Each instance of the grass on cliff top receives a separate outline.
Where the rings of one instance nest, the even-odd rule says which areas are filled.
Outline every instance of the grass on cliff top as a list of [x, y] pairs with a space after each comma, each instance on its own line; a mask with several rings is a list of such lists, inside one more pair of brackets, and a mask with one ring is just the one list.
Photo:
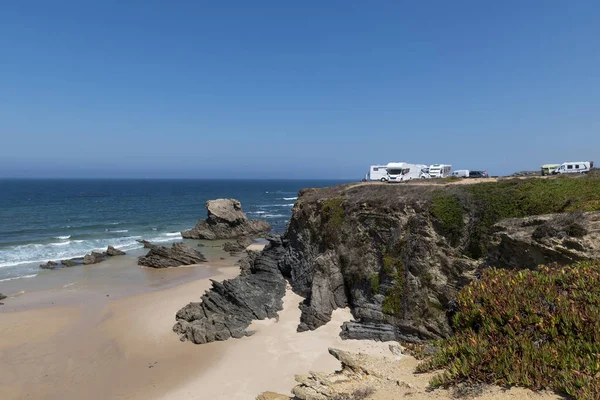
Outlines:
[[508, 386], [516, 385], [534, 389], [548, 388], [581, 399], [600, 399], [600, 263], [583, 262], [568, 267], [542, 266], [537, 271], [488, 269], [484, 271], [482, 279], [471, 283], [460, 291], [457, 298], [458, 309], [452, 321], [457, 335], [435, 344], [436, 350], [433, 356], [418, 366], [417, 372], [422, 372], [445, 369], [430, 382], [433, 387], [445, 387], [461, 383], [487, 383]]
[[508, 218], [519, 218], [536, 215], [577, 211], [591, 211], [600, 210], [600, 174], [590, 174], [582, 177], [561, 177], [550, 179], [515, 179], [456, 186], [444, 191], [435, 191], [432, 196], [431, 213], [440, 222], [443, 232], [453, 241], [458, 239], [462, 233], [466, 216], [471, 215], [473, 223], [469, 230], [470, 237], [466, 252], [470, 257], [479, 258], [486, 253], [486, 245], [490, 230], [495, 223]]

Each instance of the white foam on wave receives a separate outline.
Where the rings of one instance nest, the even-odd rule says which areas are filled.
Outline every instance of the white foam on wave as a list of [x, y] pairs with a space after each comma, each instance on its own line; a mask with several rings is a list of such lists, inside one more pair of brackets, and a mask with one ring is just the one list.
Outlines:
[[57, 236], [54, 238], [61, 240], [66, 240], [70, 238], [72, 236], [70, 235], [67, 235], [63, 236]]
[[265, 211], [250, 211], [252, 212], [247, 212], [247, 214], [251, 214], [262, 215], [268, 213]]
[[66, 242], [50, 243], [51, 246], [65, 246], [71, 244], [71, 241], [66, 241]]
[[122, 229], [124, 230], [107, 230], [107, 232], [112, 233], [126, 233], [130, 231], [126, 229]]
[[267, 218], [277, 218], [286, 217], [286, 215], [280, 214], [265, 214], [264, 217]]
[[269, 205], [272, 207], [290, 207], [294, 206], [295, 203], [285, 203], [283, 204], [275, 204]]
[[27, 275], [15, 277], [8, 278], [4, 279], [0, 279], [0, 282], [10, 281], [19, 279], [28, 278], [32, 278], [38, 275], [36, 274], [30, 274], [32, 275]]
[[163, 236], [172, 237], [181, 237], [181, 233], [179, 232], [172, 232], [170, 233], [164, 233]]
[[141, 247], [137, 240], [142, 236], [127, 236], [129, 237], [109, 238], [105, 238], [89, 240], [78, 240], [45, 244], [31, 244], [12, 246], [0, 249], [0, 268], [17, 266], [25, 264], [42, 263], [49, 261], [82, 257], [92, 251], [104, 251], [110, 245], [120, 249], [131, 249]]
[[297, 197], [286, 197], [282, 198], [282, 200], [296, 200], [299, 198]]

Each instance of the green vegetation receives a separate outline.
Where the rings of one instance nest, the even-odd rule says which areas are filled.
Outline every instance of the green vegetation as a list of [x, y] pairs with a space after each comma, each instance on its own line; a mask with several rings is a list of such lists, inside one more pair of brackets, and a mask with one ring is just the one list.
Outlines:
[[569, 212], [578, 210], [589, 211], [600, 210], [600, 176], [586, 176], [581, 178], [563, 177], [552, 179], [536, 179], [512, 180], [472, 185], [466, 185], [466, 189], [474, 203], [475, 223], [468, 252], [470, 256], [477, 258], [485, 254], [486, 250], [485, 244], [492, 225], [503, 219], [553, 213]]
[[464, 227], [464, 210], [458, 198], [454, 195], [441, 191], [435, 191], [432, 197], [432, 203], [431, 210], [436, 219], [440, 222], [443, 232], [454, 242], [460, 238]]
[[324, 201], [321, 210], [321, 220], [324, 225], [324, 230], [323, 230], [325, 242], [331, 244], [338, 242], [344, 220], [343, 198], [332, 198]]
[[600, 210], [600, 175], [589, 174], [581, 177], [560, 177], [549, 179], [515, 179], [465, 185], [457, 185], [433, 192], [431, 202], [431, 214], [440, 223], [443, 233], [453, 242], [459, 239], [465, 227], [465, 217], [468, 213], [470, 218], [469, 233], [470, 239], [465, 254], [475, 259], [483, 256], [487, 251], [486, 246], [489, 236], [490, 228], [496, 223], [507, 218], [519, 218], [536, 215], [577, 211], [591, 211]]
[[372, 294], [378, 294], [380, 286], [379, 275], [380, 274], [376, 273], [370, 276], [371, 288]]
[[578, 399], [600, 399], [600, 263], [583, 262], [569, 267], [541, 266], [538, 271], [486, 269], [481, 279], [463, 288], [457, 296], [458, 310], [453, 319], [456, 336], [435, 344], [436, 350], [428, 360], [420, 364], [416, 371], [421, 372], [446, 369], [430, 382], [433, 387], [448, 386], [463, 383], [490, 383], [505, 386], [517, 385], [535, 389], [548, 388], [573, 396]]
[[402, 316], [402, 300], [404, 288], [404, 270], [402, 262], [399, 258], [388, 255], [384, 255], [383, 260], [383, 269], [386, 275], [393, 279], [392, 287], [387, 290], [382, 306], [382, 312], [386, 314], [398, 316]]

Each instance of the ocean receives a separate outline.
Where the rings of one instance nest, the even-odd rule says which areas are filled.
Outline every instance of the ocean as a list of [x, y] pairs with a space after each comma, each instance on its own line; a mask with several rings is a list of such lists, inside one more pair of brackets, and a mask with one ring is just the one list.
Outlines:
[[145, 239], [155, 243], [170, 243], [181, 239], [180, 231], [191, 228], [200, 219], [206, 218], [205, 201], [218, 198], [235, 198], [241, 201], [244, 210], [250, 219], [264, 219], [270, 223], [277, 234], [284, 232], [299, 190], [308, 187], [323, 187], [338, 184], [343, 181], [309, 180], [32, 180], [0, 179], [0, 281], [34, 277], [40, 272], [39, 264], [52, 260], [80, 257], [94, 250], [105, 250], [108, 244], [127, 252], [142, 247], [136, 240]]

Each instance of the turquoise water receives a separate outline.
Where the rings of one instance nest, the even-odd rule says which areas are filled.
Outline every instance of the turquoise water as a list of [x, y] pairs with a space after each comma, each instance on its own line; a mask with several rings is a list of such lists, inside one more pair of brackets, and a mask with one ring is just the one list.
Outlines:
[[126, 180], [0, 180], [0, 281], [35, 276], [39, 271], [39, 264], [48, 261], [82, 256], [93, 250], [101, 250], [111, 245], [126, 251], [141, 247], [136, 240], [143, 239], [158, 243], [168, 243], [182, 239], [179, 231], [191, 228], [200, 219], [206, 217], [205, 201], [217, 198], [235, 198], [240, 200], [248, 217], [266, 219], [273, 227], [274, 231], [280, 233], [284, 231], [299, 190], [306, 187], [321, 187], [335, 185], [341, 181], [309, 180]]

